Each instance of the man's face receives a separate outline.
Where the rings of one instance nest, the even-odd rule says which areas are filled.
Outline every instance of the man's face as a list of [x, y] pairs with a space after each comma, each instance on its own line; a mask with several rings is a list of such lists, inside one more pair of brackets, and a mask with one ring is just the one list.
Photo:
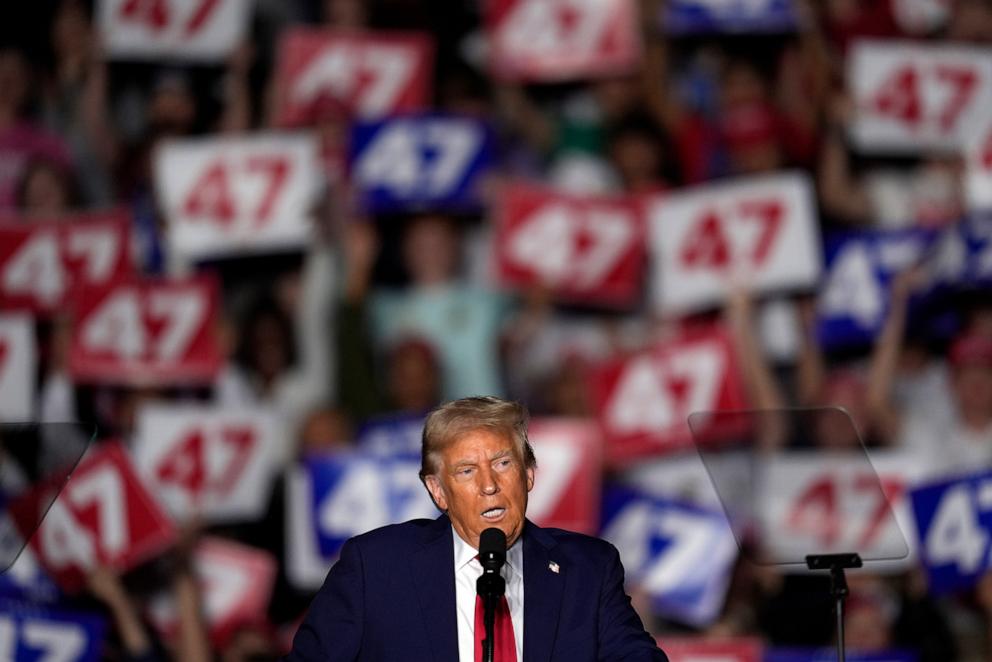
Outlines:
[[528, 495], [534, 484], [534, 471], [525, 467], [512, 439], [494, 431], [482, 428], [465, 433], [440, 453], [441, 461], [437, 474], [426, 478], [427, 487], [438, 506], [447, 512], [457, 534], [473, 547], [478, 548], [480, 533], [488, 528], [497, 527], [505, 533], [508, 547], [514, 543], [522, 532]]

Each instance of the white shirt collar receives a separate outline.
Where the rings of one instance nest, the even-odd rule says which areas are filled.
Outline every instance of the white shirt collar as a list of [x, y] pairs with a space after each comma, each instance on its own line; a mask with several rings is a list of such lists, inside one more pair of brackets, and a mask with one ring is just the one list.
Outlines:
[[[464, 541], [452, 526], [452, 535], [454, 543], [454, 568], [456, 573], [461, 571], [466, 565], [474, 561], [478, 564], [476, 557], [479, 551]], [[522, 566], [522, 534], [507, 552], [507, 559], [503, 569], [507, 569], [511, 572], [517, 572]]]

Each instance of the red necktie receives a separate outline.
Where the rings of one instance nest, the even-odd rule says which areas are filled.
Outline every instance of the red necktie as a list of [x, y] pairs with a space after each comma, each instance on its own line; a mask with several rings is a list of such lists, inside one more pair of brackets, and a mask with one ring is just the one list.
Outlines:
[[[507, 601], [505, 595], [500, 597], [495, 613], [494, 628], [494, 662], [517, 662], [513, 625]], [[475, 614], [475, 662], [482, 662], [482, 642], [485, 636], [484, 613], [483, 601], [481, 596], [477, 596]]]

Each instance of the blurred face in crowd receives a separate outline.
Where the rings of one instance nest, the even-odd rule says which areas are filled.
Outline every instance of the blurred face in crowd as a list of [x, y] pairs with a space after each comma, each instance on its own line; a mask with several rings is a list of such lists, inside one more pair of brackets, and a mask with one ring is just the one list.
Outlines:
[[721, 102], [724, 110], [752, 104], [763, 103], [767, 101], [767, 89], [763, 79], [757, 70], [747, 62], [732, 59], [725, 67], [721, 82]]
[[454, 277], [458, 259], [458, 236], [451, 220], [440, 216], [424, 216], [412, 220], [406, 231], [403, 243], [403, 258], [412, 280], [416, 285], [435, 285], [444, 283]]
[[592, 83], [592, 91], [601, 112], [606, 119], [619, 117], [638, 108], [641, 98], [638, 78], [634, 76], [623, 76], [621, 77], [604, 78]]
[[26, 100], [28, 82], [27, 78], [28, 74], [26, 63], [22, 54], [14, 50], [0, 51], [0, 107], [5, 108], [9, 112], [15, 113], [20, 110]]
[[158, 137], [186, 134], [191, 130], [196, 116], [196, 104], [187, 82], [183, 76], [177, 75], [166, 75], [156, 86], [152, 93], [148, 107], [148, 121], [153, 133]]
[[874, 600], [856, 600], [848, 609], [845, 617], [846, 643], [849, 648], [861, 651], [877, 651], [885, 649], [891, 645], [891, 625], [890, 620], [883, 607]]
[[632, 191], [643, 190], [659, 184], [662, 161], [661, 147], [647, 135], [634, 132], [627, 132], [617, 137], [611, 145], [610, 152], [611, 160], [618, 171], [627, 189]]
[[250, 329], [250, 338], [251, 354], [254, 368], [264, 382], [269, 382], [274, 379], [286, 369], [289, 363], [288, 340], [285, 336], [285, 330], [279, 320], [274, 315], [262, 315], [255, 320]]
[[90, 34], [88, 19], [81, 2], [77, 0], [64, 0], [59, 6], [55, 15], [52, 26], [51, 37], [53, 50], [60, 58], [85, 56], [89, 48]]
[[983, 426], [992, 422], [992, 365], [976, 362], [956, 366], [953, 371], [952, 385], [957, 405], [960, 413], [966, 422], [978, 426]]
[[534, 487], [534, 470], [526, 468], [517, 446], [508, 435], [484, 427], [467, 432], [458, 437], [440, 452], [440, 461], [437, 473], [426, 477], [425, 482], [436, 504], [447, 513], [457, 534], [467, 543], [478, 549], [480, 535], [486, 528], [497, 527], [506, 534], [508, 547], [519, 538], [523, 529], [529, 491]]
[[389, 392], [392, 403], [398, 410], [410, 412], [423, 412], [437, 404], [439, 389], [439, 378], [435, 353], [423, 342], [407, 342], [399, 345], [391, 352], [387, 379]]
[[336, 27], [358, 29], [366, 26], [368, 18], [363, 0], [324, 0], [323, 7], [324, 20], [326, 24]]
[[334, 409], [326, 408], [312, 412], [305, 421], [300, 432], [300, 447], [303, 453], [317, 453], [345, 445], [351, 437], [349, 426], [347, 421], [341, 412]]
[[23, 213], [34, 216], [56, 217], [62, 215], [70, 209], [70, 196], [69, 185], [65, 174], [58, 167], [51, 163], [39, 162], [29, 167], [22, 176], [20, 208]]

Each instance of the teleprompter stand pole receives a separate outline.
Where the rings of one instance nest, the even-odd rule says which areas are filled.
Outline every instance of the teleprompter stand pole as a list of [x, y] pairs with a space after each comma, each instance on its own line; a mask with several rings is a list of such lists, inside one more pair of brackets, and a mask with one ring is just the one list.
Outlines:
[[840, 554], [829, 554], [807, 555], [806, 560], [807, 567], [811, 570], [829, 570], [831, 579], [831, 595], [834, 600], [837, 625], [837, 662], [845, 662], [844, 609], [844, 603], [849, 592], [844, 569], [853, 568], [860, 568], [863, 564], [860, 555], [856, 553], [842, 553]]

